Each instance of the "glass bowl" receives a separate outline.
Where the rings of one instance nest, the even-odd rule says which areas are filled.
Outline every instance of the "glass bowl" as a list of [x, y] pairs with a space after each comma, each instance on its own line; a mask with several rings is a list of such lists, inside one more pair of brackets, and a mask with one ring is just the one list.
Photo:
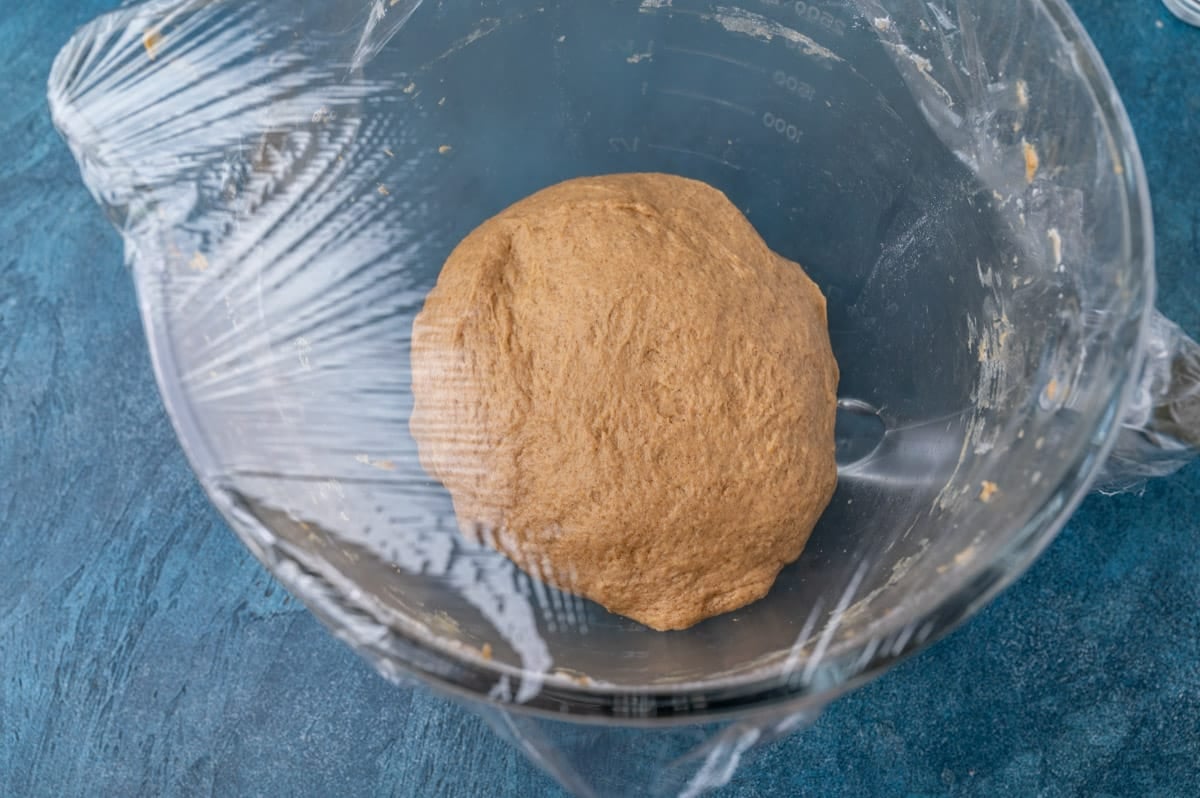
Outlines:
[[[726, 764], [763, 716], [780, 732], [944, 634], [1019, 575], [1047, 544], [1098, 475], [1130, 412], [1146, 417], [1163, 385], [1147, 383], [1154, 291], [1150, 206], [1136, 142], [1113, 86], [1081, 27], [1063, 0], [972, 2], [754, 0], [736, 7], [694, 0], [364, 2], [360, 0], [159, 0], [128, 5], [83, 28], [60, 54], [50, 80], [50, 106], [90, 188], [123, 233], [162, 395], [189, 458], [208, 493], [252, 552], [339, 636], [392, 678], [411, 676], [485, 706], [527, 744], [537, 719], [647, 727], [717, 721], [744, 730], [721, 738]], [[681, 632], [658, 633], [527, 577], [498, 553], [460, 537], [448, 493], [421, 469], [409, 430], [411, 324], [451, 248], [481, 221], [534, 190], [582, 174], [663, 171], [705, 180], [727, 193], [777, 252], [801, 263], [828, 295], [832, 342], [841, 367], [838, 491], [806, 549], [763, 601]], [[543, 735], [525, 748], [575, 789], [588, 789], [577, 767], [543, 756], [562, 742]]]

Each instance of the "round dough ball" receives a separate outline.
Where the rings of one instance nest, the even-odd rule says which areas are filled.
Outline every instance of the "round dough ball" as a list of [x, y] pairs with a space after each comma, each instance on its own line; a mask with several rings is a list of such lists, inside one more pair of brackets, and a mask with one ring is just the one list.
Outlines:
[[682, 629], [706, 618], [736, 609], [765, 596], [781, 568], [797, 558], [834, 491], [836, 475], [834, 431], [838, 369], [830, 347], [824, 296], [798, 265], [773, 253], [737, 208], [720, 192], [702, 182], [661, 174], [628, 174], [570, 180], [536, 193], [482, 224], [453, 251], [414, 326], [412, 349], [414, 409], [410, 424], [425, 468], [449, 489], [462, 532], [490, 542], [530, 574], [658, 630]]

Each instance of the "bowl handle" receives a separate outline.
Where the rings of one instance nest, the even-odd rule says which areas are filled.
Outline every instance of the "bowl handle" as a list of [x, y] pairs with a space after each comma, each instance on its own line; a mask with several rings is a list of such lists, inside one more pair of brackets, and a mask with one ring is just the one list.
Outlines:
[[1155, 310], [1150, 323], [1145, 366], [1132, 403], [1122, 423], [1122, 430], [1096, 486], [1101, 492], [1111, 494], [1140, 490], [1147, 478], [1170, 475], [1190, 462], [1200, 451], [1200, 344], [1193, 340], [1176, 324]]
[[1200, 26], [1200, 0], [1163, 0], [1168, 10], [1181, 20], [1190, 24]]

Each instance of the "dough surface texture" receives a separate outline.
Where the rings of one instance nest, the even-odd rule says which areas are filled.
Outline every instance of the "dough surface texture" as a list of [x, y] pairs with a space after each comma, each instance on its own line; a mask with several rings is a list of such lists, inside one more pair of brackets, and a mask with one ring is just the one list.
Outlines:
[[463, 533], [493, 545], [535, 577], [659, 630], [680, 629], [751, 603], [766, 594], [783, 566], [797, 559], [837, 484], [834, 432], [838, 370], [830, 345], [824, 296], [798, 265], [773, 253], [738, 209], [720, 192], [701, 182], [650, 172], [575, 179], [547, 188], [511, 206], [470, 233], [451, 254], [414, 325], [412, 347], [413, 411], [410, 424], [424, 468], [448, 489]]

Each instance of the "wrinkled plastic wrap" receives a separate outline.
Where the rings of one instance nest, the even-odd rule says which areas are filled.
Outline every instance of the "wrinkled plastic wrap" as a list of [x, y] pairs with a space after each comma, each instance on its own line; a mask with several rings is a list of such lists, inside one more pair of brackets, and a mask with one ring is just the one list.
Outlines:
[[1137, 387], [1122, 425], [1122, 431], [1096, 483], [1098, 491], [1111, 494], [1140, 490], [1147, 479], [1168, 476], [1192, 461], [1200, 447], [1200, 346], [1172, 322], [1156, 312], [1151, 319], [1147, 341], [1145, 371]]
[[[882, 0], [822, 3], [760, 0], [739, 7], [693, 0], [615, 0], [611, 3], [367, 0], [156, 0], [128, 5], [88, 25], [61, 52], [49, 81], [50, 107], [89, 188], [122, 233], [164, 402], [203, 485], [245, 544], [340, 637], [395, 681], [416, 677], [461, 697], [561, 783], [581, 795], [699, 794], [726, 783], [759, 745], [811, 722], [829, 701], [946, 633], [1022, 572], [1093, 483], [1111, 446], [1103, 488], [1121, 491], [1185, 463], [1197, 441], [1197, 346], [1152, 310], [1148, 199], [1130, 129], [1088, 43], [1063, 3]], [[760, 603], [678, 633], [657, 634], [520, 572], [498, 552], [461, 536], [448, 494], [422, 470], [408, 426], [412, 403], [408, 358], [412, 322], [450, 249], [478, 223], [524, 195], [569, 176], [624, 171], [667, 171], [706, 180], [724, 190], [779, 253], [803, 263], [828, 296], [832, 341], [842, 369], [838, 492], [804, 552]]]

